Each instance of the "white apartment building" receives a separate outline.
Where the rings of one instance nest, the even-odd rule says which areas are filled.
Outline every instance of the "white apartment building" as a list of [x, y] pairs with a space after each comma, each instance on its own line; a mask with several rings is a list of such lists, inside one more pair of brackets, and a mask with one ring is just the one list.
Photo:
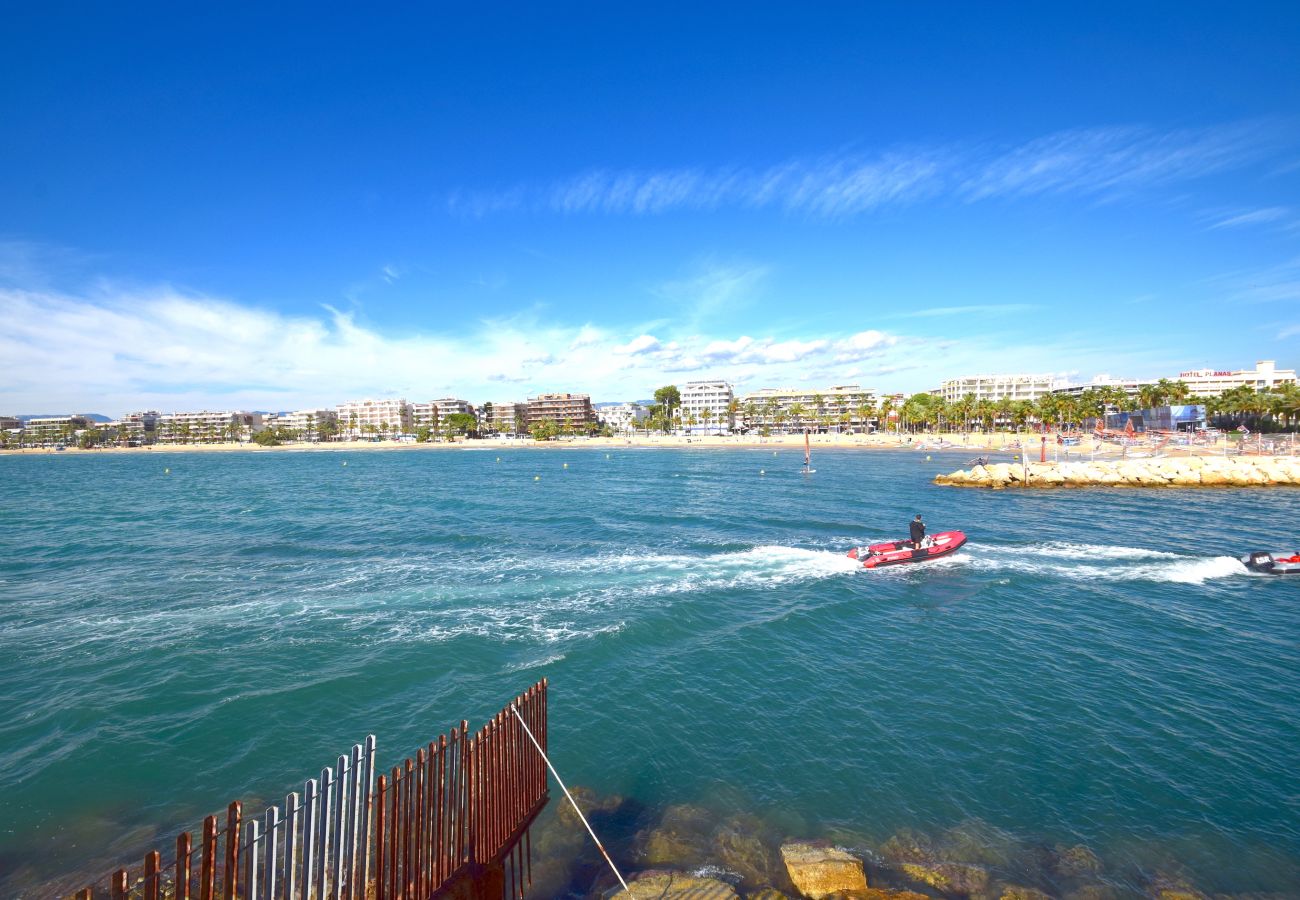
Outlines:
[[72, 437], [92, 426], [87, 416], [77, 415], [37, 417], [29, 418], [23, 427], [24, 437], [34, 442], [52, 442]]
[[957, 401], [968, 395], [974, 395], [976, 401], [1001, 399], [1007, 397], [1015, 401], [1026, 400], [1031, 401], [1066, 385], [1065, 381], [1051, 374], [986, 374], [960, 377], [943, 381], [938, 393], [947, 402]]
[[491, 402], [491, 404], [483, 404], [484, 420], [481, 425], [499, 434], [522, 434], [528, 431], [528, 404], [520, 402], [502, 402]]
[[640, 404], [631, 402], [606, 405], [596, 409], [599, 420], [616, 434], [630, 434], [639, 429], [649, 416], [648, 410]]
[[688, 433], [730, 432], [735, 424], [730, 406], [735, 397], [732, 384], [724, 381], [694, 381], [683, 384], [679, 390], [681, 404], [680, 409], [682, 428]]
[[395, 399], [355, 401], [341, 404], [335, 409], [340, 427], [351, 437], [375, 433], [385, 433], [408, 432], [412, 430], [412, 422], [411, 405], [403, 398]]
[[328, 426], [336, 424], [338, 420], [338, 413], [332, 409], [310, 409], [284, 413], [278, 416], [273, 426], [301, 433], [306, 438], [313, 439], [320, 434], [323, 427], [328, 431]]
[[1075, 396], [1082, 395], [1085, 391], [1103, 388], [1119, 388], [1131, 396], [1136, 395], [1142, 387], [1154, 384], [1156, 379], [1115, 378], [1106, 373], [1096, 376], [1086, 383], [1080, 384], [1066, 384], [1055, 389], [1053, 393]]
[[416, 428], [423, 426], [433, 427], [453, 414], [463, 414], [476, 415], [475, 407], [466, 401], [456, 398], [442, 398], [426, 402], [418, 402], [410, 404], [412, 426]]
[[[874, 420], [877, 403], [876, 389], [865, 389], [855, 384], [833, 386], [823, 389], [765, 388], [746, 394], [741, 398], [740, 409], [746, 428], [783, 428], [791, 430], [818, 429], [825, 426], [832, 429], [844, 426], [843, 414], [848, 413], [848, 428], [864, 429]], [[864, 416], [861, 411], [864, 407], [871, 411]]]
[[1189, 396], [1194, 397], [1217, 395], [1231, 389], [1244, 386], [1256, 390], [1272, 389], [1284, 384], [1297, 384], [1296, 370], [1277, 369], [1274, 360], [1256, 361], [1254, 370], [1221, 370], [1199, 369], [1180, 373], [1178, 379], [1188, 384]]
[[198, 411], [168, 413], [157, 417], [157, 432], [159, 441], [180, 442], [210, 442], [234, 439], [246, 440], [254, 433], [265, 428], [264, 418], [261, 413], [241, 411]]

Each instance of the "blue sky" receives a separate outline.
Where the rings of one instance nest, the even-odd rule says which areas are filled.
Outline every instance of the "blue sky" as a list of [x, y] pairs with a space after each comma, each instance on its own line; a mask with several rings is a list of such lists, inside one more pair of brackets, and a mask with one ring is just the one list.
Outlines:
[[588, 390], [597, 401], [646, 397], [662, 383], [726, 376], [743, 389], [855, 382], [882, 390], [926, 390], [946, 377], [992, 370], [1163, 377], [1191, 367], [1239, 368], [1265, 358], [1300, 365], [1300, 12], [1296, 4], [907, 4], [602, 4], [387, 8], [36, 4], [9, 13], [0, 41], [0, 412], [215, 408], [287, 409], [376, 395], [506, 401], [549, 390]]

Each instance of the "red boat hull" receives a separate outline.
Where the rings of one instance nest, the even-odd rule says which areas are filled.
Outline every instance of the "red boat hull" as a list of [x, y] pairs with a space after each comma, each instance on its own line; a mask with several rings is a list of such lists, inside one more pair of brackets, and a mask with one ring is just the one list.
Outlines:
[[932, 546], [916, 550], [908, 540], [880, 543], [864, 548], [852, 548], [847, 555], [851, 558], [859, 560], [866, 569], [889, 565], [923, 562], [950, 555], [964, 545], [967, 539], [966, 535], [960, 531], [947, 531], [932, 535]]

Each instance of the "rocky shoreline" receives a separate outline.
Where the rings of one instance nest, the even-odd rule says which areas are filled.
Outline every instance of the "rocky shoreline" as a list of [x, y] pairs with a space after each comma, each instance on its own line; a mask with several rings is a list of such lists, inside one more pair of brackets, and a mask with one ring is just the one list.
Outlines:
[[903, 829], [880, 843], [850, 832], [833, 832], [814, 840], [792, 839], [777, 825], [746, 813], [718, 816], [700, 807], [676, 804], [654, 814], [627, 797], [599, 797], [581, 787], [574, 792], [586, 815], [618, 861], [629, 887], [624, 891], [592, 846], [575, 814], [564, 800], [534, 833], [531, 896], [626, 900], [689, 898], [696, 900], [780, 900], [795, 898], [858, 900], [924, 900], [928, 898], [969, 898], [973, 900], [1120, 900], [1125, 897], [1152, 900], [1204, 900], [1234, 896], [1203, 892], [1193, 885], [1177, 861], [1141, 865], [1106, 863], [1088, 846], [1038, 843], [1023, 840], [980, 820], [967, 821], [933, 836]]
[[1162, 458], [1073, 461], [1051, 463], [1019, 462], [977, 465], [970, 469], [937, 475], [934, 484], [999, 489], [1109, 486], [1114, 487], [1219, 487], [1300, 486], [1300, 457], [1266, 456], [1238, 457], [1210, 456], [1182, 456]]

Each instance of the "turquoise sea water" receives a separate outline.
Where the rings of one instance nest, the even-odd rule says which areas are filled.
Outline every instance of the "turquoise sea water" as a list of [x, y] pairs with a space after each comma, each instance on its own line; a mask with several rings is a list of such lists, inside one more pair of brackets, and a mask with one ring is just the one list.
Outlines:
[[[538, 677], [550, 677], [553, 758], [566, 780], [658, 807], [675, 802], [756, 813], [790, 836], [849, 833], [877, 843], [902, 827], [934, 833], [974, 819], [1033, 843], [1085, 843], [1101, 855], [1116, 883], [1137, 888], [1151, 871], [1181, 868], [1204, 890], [1300, 892], [1300, 581], [1249, 575], [1232, 557], [1253, 548], [1300, 545], [1300, 490], [989, 492], [933, 487], [929, 478], [966, 460], [902, 452], [818, 452], [815, 476], [802, 477], [795, 451], [519, 450], [0, 457], [0, 894], [64, 870], [100, 866], [172, 840], [176, 823], [190, 824], [233, 799], [280, 797], [367, 733], [376, 733], [384, 767], [464, 716], [475, 725]], [[965, 528], [968, 550], [926, 566], [857, 572], [842, 555], [854, 543], [900, 536], [916, 511], [935, 529]]]

